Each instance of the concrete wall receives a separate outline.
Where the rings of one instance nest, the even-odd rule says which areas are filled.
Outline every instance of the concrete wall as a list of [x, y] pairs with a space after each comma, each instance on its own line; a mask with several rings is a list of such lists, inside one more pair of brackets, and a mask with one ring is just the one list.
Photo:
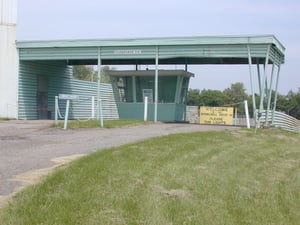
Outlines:
[[6, 25], [0, 24], [0, 117], [17, 118], [17, 111], [18, 105], [17, 101], [18, 91], [18, 56], [15, 42], [16, 38], [16, 25]]
[[18, 102], [17, 98], [18, 94], [18, 56], [15, 43], [16, 39], [16, 33], [17, 11], [17, 0], [0, 0], [0, 117], [17, 118], [17, 114]]

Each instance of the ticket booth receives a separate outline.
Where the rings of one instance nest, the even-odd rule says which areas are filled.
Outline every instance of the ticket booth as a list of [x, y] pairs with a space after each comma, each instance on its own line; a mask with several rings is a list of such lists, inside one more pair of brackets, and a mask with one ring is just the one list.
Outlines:
[[[127, 70], [125, 71], [110, 71], [109, 73], [112, 82], [118, 109], [119, 115], [121, 119], [143, 119], [144, 115], [144, 101], [145, 97], [148, 97], [148, 116], [149, 120], [154, 120], [154, 106], [155, 80], [155, 70]], [[191, 73], [183, 70], [158, 70], [158, 100], [157, 117], [158, 121], [185, 121], [185, 111], [186, 101], [190, 77], [195, 76]]]

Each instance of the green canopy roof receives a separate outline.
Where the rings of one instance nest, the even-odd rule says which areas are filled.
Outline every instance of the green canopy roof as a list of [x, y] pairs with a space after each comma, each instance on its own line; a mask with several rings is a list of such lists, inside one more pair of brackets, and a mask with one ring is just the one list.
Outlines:
[[219, 36], [154, 38], [120, 39], [103, 39], [81, 40], [64, 40], [42, 41], [18, 41], [17, 46], [19, 50], [20, 60], [66, 60], [71, 64], [97, 64], [97, 61], [100, 57], [103, 65], [144, 64], [155, 64], [155, 59], [158, 49], [159, 64], [248, 64], [248, 49], [250, 49], [252, 59], [252, 63], [263, 63], [268, 54], [269, 63], [274, 63], [278, 65], [284, 63], [284, 46], [278, 41], [274, 35], [261, 35], [259, 36]]

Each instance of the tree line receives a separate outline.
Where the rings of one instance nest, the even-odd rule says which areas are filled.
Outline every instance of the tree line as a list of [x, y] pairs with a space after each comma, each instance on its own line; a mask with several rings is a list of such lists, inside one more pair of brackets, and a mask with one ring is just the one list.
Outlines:
[[[197, 89], [189, 89], [187, 99], [187, 105], [202, 106], [233, 106], [237, 107], [240, 114], [244, 114], [244, 106], [242, 103], [246, 100], [248, 101], [249, 111], [250, 115], [253, 115], [253, 101], [252, 95], [248, 95], [245, 88], [243, 83], [237, 82], [238, 83], [231, 84], [231, 86], [222, 91], [218, 90], [210, 90], [205, 89], [201, 90]], [[276, 111], [280, 111], [285, 113], [298, 119], [300, 119], [300, 88], [298, 92], [288, 91], [290, 92], [286, 95], [277, 94], [277, 98]], [[257, 109], [260, 103], [260, 98], [259, 94], [255, 94], [255, 98]], [[275, 93], [276, 92], [272, 91], [272, 102], [271, 109], [273, 109], [274, 100], [275, 98]], [[266, 99], [265, 97], [264, 107], [266, 110], [267, 106]]]
[[[83, 80], [88, 81], [96, 82], [98, 79], [98, 71], [94, 69], [94, 67], [93, 66], [83, 65], [77, 65], [72, 67], [72, 75], [73, 79]], [[101, 70], [101, 83], [109, 83], [110, 81], [109, 75], [108, 74], [110, 69], [108, 66], [104, 66]]]

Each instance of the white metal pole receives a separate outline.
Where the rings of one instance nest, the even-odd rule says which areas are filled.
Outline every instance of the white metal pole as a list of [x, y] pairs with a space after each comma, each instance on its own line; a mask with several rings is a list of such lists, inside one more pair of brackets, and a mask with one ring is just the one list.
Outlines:
[[[267, 78], [267, 71], [269, 59], [269, 54], [271, 46], [269, 44], [266, 54], [264, 69], [264, 75], [262, 84], [263, 86], [266, 82]], [[263, 106], [265, 91], [265, 90], [262, 85], [261, 87], [262, 87], [260, 99], [260, 101], [259, 113], [262, 113], [264, 107]]]
[[66, 131], [67, 127], [68, 120], [69, 110], [70, 101], [68, 98], [66, 105], [65, 119], [64, 122], [64, 128]]
[[102, 63], [101, 58], [101, 50], [99, 47], [98, 52], [98, 75], [97, 96], [97, 100], [98, 104], [97, 109], [97, 119], [101, 120], [100, 121], [100, 125], [102, 129], [103, 127], [103, 118], [102, 109], [101, 94], [101, 90], [100, 92], [101, 86], [101, 67]]
[[248, 44], [247, 48], [248, 46], [248, 60], [249, 68], [250, 78], [251, 86], [252, 100], [253, 112], [253, 116], [255, 119], [256, 109], [256, 102], [255, 100], [254, 85], [252, 71], [252, 59], [251, 54], [250, 47]]
[[250, 121], [249, 117], [248, 104], [246, 99], [244, 102], [245, 108], [246, 120], [247, 124], [247, 128], [250, 129]]
[[268, 121], [270, 108], [272, 95], [272, 88], [273, 84], [274, 72], [275, 65], [273, 62], [272, 66], [271, 79], [269, 88], [267, 98], [267, 106], [266, 113], [267, 111], [266, 117], [266, 121]]
[[272, 124], [274, 124], [274, 117], [277, 104], [278, 87], [279, 81], [280, 69], [280, 65], [279, 63], [278, 68], [277, 75], [275, 91], [274, 103], [272, 115]]
[[55, 96], [55, 125], [59, 124], [58, 123], [58, 96]]
[[103, 100], [99, 99], [99, 104], [100, 118], [100, 125], [102, 129], [104, 127], [103, 116], [102, 105], [102, 101]]
[[237, 123], [237, 107], [235, 107], [235, 122], [234, 124], [236, 127]]
[[94, 119], [95, 117], [95, 97], [93, 96], [92, 95], [91, 102], [92, 100], [91, 105], [91, 118]]
[[148, 98], [146, 95], [144, 102], [144, 121], [147, 121], [148, 107]]
[[158, 65], [159, 61], [158, 59], [159, 55], [159, 51], [158, 46], [156, 46], [156, 50], [155, 65], [155, 94], [154, 111], [154, 122], [157, 122], [158, 101]]

